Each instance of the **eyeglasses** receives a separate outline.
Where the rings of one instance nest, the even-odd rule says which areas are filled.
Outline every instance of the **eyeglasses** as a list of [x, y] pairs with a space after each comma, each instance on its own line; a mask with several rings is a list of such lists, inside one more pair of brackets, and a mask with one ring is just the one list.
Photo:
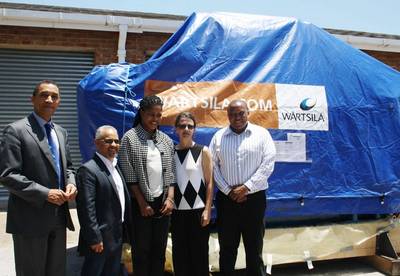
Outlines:
[[187, 127], [189, 130], [193, 130], [195, 126], [194, 125], [186, 124], [181, 124], [177, 125], [177, 129], [178, 128], [182, 130], [186, 129]]
[[120, 144], [120, 140], [118, 139], [103, 139], [103, 142], [110, 145], [114, 142], [114, 143], [118, 145]]

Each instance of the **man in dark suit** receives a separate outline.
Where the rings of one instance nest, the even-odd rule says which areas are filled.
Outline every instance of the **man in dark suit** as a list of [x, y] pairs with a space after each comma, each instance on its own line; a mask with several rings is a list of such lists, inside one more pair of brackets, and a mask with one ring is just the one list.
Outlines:
[[31, 100], [34, 110], [32, 114], [7, 126], [0, 141], [0, 183], [6, 187], [10, 193], [8, 205], [6, 232], [13, 235], [16, 272], [17, 276], [65, 275], [66, 259], [66, 225], [69, 229], [74, 230], [68, 207], [68, 202], [74, 199], [77, 191], [69, 153], [68, 139], [66, 130], [52, 122], [51, 118], [60, 103], [60, 95], [58, 86], [52, 81], [44, 80], [35, 87]]
[[115, 128], [106, 125], [97, 129], [95, 138], [96, 152], [93, 158], [80, 167], [77, 174], [77, 184], [78, 188], [77, 205], [78, 215], [81, 226], [78, 249], [81, 254], [86, 256], [82, 269], [81, 275], [84, 276], [88, 275], [92, 276], [99, 275], [120, 275], [120, 269], [122, 246], [123, 239], [127, 237], [130, 231], [130, 200], [125, 181], [117, 165], [117, 160], [115, 157], [119, 149], [120, 142], [118, 138], [118, 134]]

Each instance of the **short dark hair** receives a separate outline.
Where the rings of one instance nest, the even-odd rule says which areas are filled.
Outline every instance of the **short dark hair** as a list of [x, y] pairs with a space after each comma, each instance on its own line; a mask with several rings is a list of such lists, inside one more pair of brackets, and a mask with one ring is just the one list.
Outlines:
[[184, 112], [179, 113], [176, 118], [175, 123], [175, 127], [177, 127], [179, 123], [179, 121], [183, 118], [191, 119], [193, 121], [194, 125], [195, 128], [196, 126], [196, 121], [194, 115], [192, 113], [184, 111]]
[[151, 96], [146, 96], [140, 101], [139, 108], [136, 115], [134, 119], [133, 127], [136, 127], [141, 121], [140, 111], [143, 110], [147, 110], [153, 107], [158, 105], [162, 107], [163, 106], [163, 102], [161, 98], [155, 95], [149, 95]]
[[249, 111], [249, 109], [248, 105], [246, 101], [242, 99], [236, 99], [232, 101], [231, 101], [228, 106], [227, 109], [228, 113], [229, 111], [233, 106], [242, 105], [246, 108], [247, 111]]
[[35, 96], [38, 93], [39, 89], [39, 87], [43, 84], [50, 84], [55, 85], [59, 90], [59, 88], [56, 82], [55, 82], [51, 80], [43, 80], [39, 82], [35, 87], [33, 91], [33, 94], [31, 95]]
[[159, 97], [155, 95], [150, 95], [152, 96], [146, 96], [140, 101], [140, 105], [139, 105], [141, 110], [147, 110], [154, 106], [158, 105], [163, 106], [163, 102], [160, 97]]

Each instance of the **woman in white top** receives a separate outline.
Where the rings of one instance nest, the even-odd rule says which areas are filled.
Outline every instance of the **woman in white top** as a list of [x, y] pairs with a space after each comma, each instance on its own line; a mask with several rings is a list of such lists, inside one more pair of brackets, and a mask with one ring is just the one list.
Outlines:
[[174, 145], [172, 140], [164, 133], [157, 129], [162, 116], [163, 101], [158, 97], [153, 95], [144, 97], [140, 103], [140, 108], [135, 119], [134, 127], [123, 136], [119, 153], [119, 162], [127, 184], [131, 191], [133, 220], [134, 229], [132, 237], [132, 251], [135, 276], [164, 276], [165, 252], [167, 241], [170, 218], [174, 202], [174, 188], [176, 184], [174, 158]]
[[206, 146], [196, 144], [193, 139], [196, 123], [194, 116], [188, 112], [182, 112], [177, 116], [175, 124], [176, 132], [179, 138], [179, 143], [175, 148], [175, 152], [174, 156], [175, 162], [177, 183], [174, 194], [175, 208], [172, 215], [171, 224], [171, 228], [173, 248], [173, 255], [174, 275], [179, 276], [195, 275], [202, 276], [209, 276], [208, 246], [209, 232], [209, 226], [213, 194], [212, 159], [210, 152]]

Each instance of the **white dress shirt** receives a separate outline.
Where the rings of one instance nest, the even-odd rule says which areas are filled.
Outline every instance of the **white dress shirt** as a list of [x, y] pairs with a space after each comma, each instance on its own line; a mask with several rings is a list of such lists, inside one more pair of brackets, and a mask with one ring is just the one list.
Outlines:
[[238, 134], [232, 131], [230, 127], [224, 128], [216, 132], [211, 141], [210, 148], [213, 157], [214, 171], [214, 179], [219, 190], [228, 195], [234, 186], [244, 184], [249, 190], [249, 194], [251, 194], [268, 188], [268, 177], [273, 173], [276, 151], [275, 146], [271, 136], [266, 129], [256, 125], [249, 123], [242, 133]]
[[103, 162], [109, 171], [113, 179], [117, 189], [118, 193], [119, 200], [121, 205], [121, 209], [122, 219], [121, 217], [122, 222], [124, 221], [125, 203], [125, 197], [123, 183], [122, 179], [119, 173], [116, 168], [117, 163], [117, 159], [115, 157], [112, 162], [107, 158], [100, 154], [100, 153], [96, 152], [96, 153], [100, 158]]

